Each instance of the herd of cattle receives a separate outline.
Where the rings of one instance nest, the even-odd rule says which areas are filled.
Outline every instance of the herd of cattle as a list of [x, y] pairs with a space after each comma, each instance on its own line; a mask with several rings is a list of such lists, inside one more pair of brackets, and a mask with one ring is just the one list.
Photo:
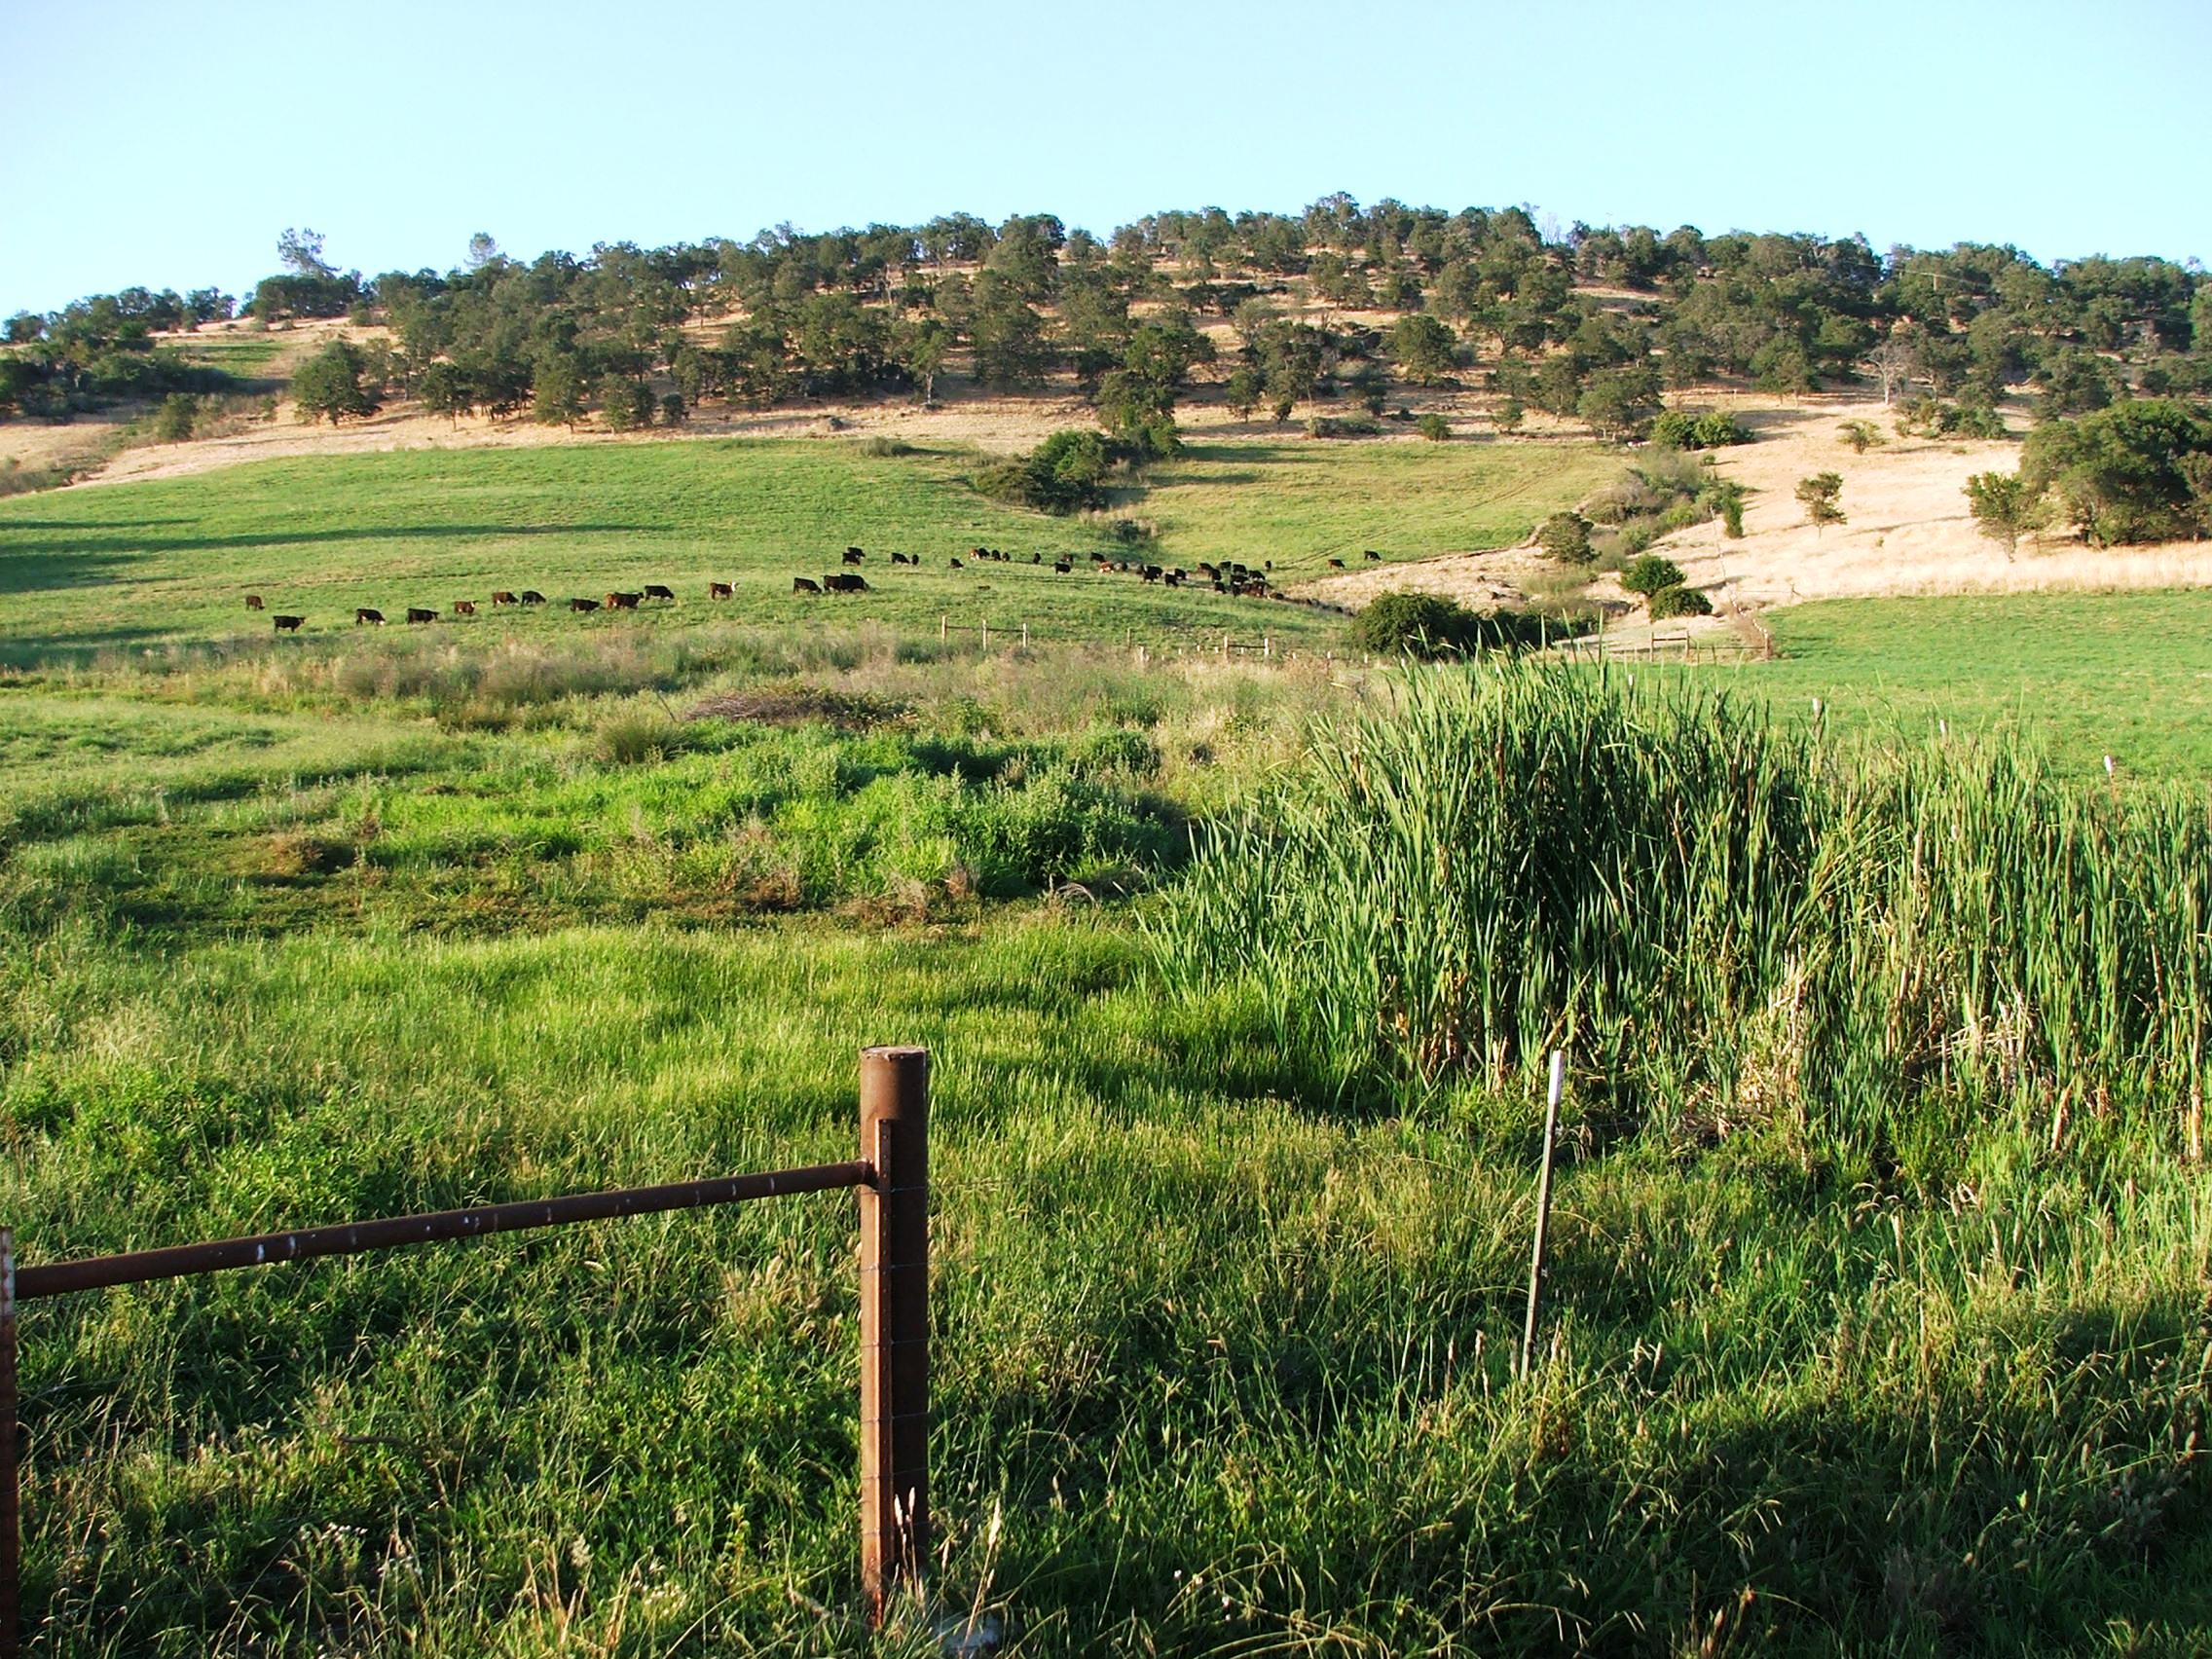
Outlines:
[[[1194, 571], [1091, 554], [1088, 559], [1097, 574], [1133, 574], [1145, 583], [1179, 589], [1198, 582], [1220, 594], [1328, 608], [1322, 600], [1294, 598], [1272, 585], [1272, 560], [1256, 570], [1236, 561], [1198, 564]], [[796, 575], [792, 581], [793, 594], [863, 593], [873, 591], [864, 575], [850, 567], [864, 566], [869, 557], [864, 548], [848, 545], [842, 556], [843, 570], [816, 578]], [[637, 591], [611, 590], [599, 599], [572, 596], [564, 603], [571, 613], [639, 609], [647, 601], [676, 603], [676, 593], [665, 583], [645, 583]], [[532, 607], [549, 604], [545, 595], [534, 589], [493, 591], [488, 600], [493, 607]], [[976, 545], [965, 560], [956, 554], [947, 560], [950, 570], [964, 570], [969, 563], [1023, 564], [1002, 550]], [[433, 624], [442, 613], [434, 608], [407, 607], [402, 613], [407, 624]], [[379, 608], [361, 607], [354, 609], [355, 626], [384, 626], [388, 618]], [[301, 614], [274, 613], [273, 622], [276, 632], [298, 632], [307, 619]], [[888, 554], [892, 567], [921, 568], [923, 556], [895, 551]], [[1050, 567], [1056, 574], [1070, 574], [1077, 567], [1076, 555], [1055, 555]], [[734, 583], [709, 580], [709, 600], [733, 599]], [[453, 601], [452, 613], [464, 617], [478, 614], [476, 599]], [[259, 612], [267, 608], [262, 594], [246, 594], [245, 608]], [[1032, 552], [1024, 563], [1039, 568], [1046, 564], [1043, 554]], [[1381, 562], [1380, 552], [1366, 550], [1366, 560]], [[1344, 570], [1344, 560], [1331, 557], [1328, 565]]]

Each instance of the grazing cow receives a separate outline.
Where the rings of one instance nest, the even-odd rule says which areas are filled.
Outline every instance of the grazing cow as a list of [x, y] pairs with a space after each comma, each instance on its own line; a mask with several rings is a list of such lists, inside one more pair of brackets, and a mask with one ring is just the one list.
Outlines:
[[1369, 549], [1364, 551], [1364, 558], [1371, 562], [1380, 562], [1383, 559], [1381, 553], [1373, 549]]
[[1159, 582], [1163, 573], [1162, 569], [1155, 565], [1147, 565], [1142, 567], [1139, 572], [1143, 581], [1148, 584]]
[[1327, 562], [1330, 569], [1341, 570], [1346, 569], [1345, 560], [1332, 557]]
[[504, 590], [494, 591], [491, 597], [491, 603], [496, 606], [511, 606], [517, 604], [517, 596], [512, 591]]
[[801, 576], [793, 578], [793, 593], [819, 594], [823, 591], [822, 586], [812, 579]]
[[1201, 562], [1198, 567], [1198, 572], [1208, 580], [1218, 579], [1220, 572], [1217, 567], [1209, 563]]
[[264, 602], [262, 596], [255, 594], [247, 594], [244, 599], [245, 608], [249, 610], [260, 611], [264, 609]]
[[733, 597], [733, 588], [731, 583], [711, 580], [709, 586], [711, 599], [727, 599]]
[[456, 601], [453, 608], [457, 615], [474, 616], [477, 612], [477, 606], [475, 602], [470, 600]]
[[358, 608], [355, 614], [355, 625], [372, 625], [385, 626], [386, 618], [382, 610], [371, 608]]
[[842, 556], [842, 563], [847, 566], [856, 566], [862, 564], [865, 560], [865, 552], [857, 547], [848, 547]]
[[599, 601], [583, 598], [571, 598], [569, 602], [569, 608], [572, 613], [589, 613], [597, 610], [602, 607]]
[[1073, 568], [1072, 563], [1065, 559], [1056, 560], [1052, 568], [1056, 573], [1070, 573]]
[[547, 604], [545, 596], [536, 590], [523, 590], [519, 596], [519, 603], [524, 606], [535, 606]]
[[406, 612], [406, 621], [410, 624], [427, 624], [435, 621], [438, 613], [434, 609], [410, 607]]
[[1164, 579], [1167, 585], [1178, 587], [1183, 586], [1187, 579], [1187, 572], [1179, 567], [1168, 571]]
[[858, 574], [840, 572], [826, 577], [825, 582], [830, 591], [843, 593], [866, 592], [871, 591], [865, 577]]
[[1041, 554], [1033, 552], [1029, 562], [1033, 567], [1042, 564]]
[[950, 569], [959, 570], [964, 568], [963, 562], [956, 556], [949, 560]]
[[275, 630], [280, 632], [297, 632], [303, 625], [305, 618], [299, 615], [276, 614], [273, 618]]
[[673, 602], [676, 597], [671, 588], [665, 585], [648, 583], [644, 588], [645, 597]]
[[632, 592], [610, 591], [605, 597], [605, 607], [609, 609], [637, 609], [643, 597], [641, 593]]
[[894, 566], [909, 565], [913, 562], [906, 554], [895, 550], [890, 554], [891, 561]]

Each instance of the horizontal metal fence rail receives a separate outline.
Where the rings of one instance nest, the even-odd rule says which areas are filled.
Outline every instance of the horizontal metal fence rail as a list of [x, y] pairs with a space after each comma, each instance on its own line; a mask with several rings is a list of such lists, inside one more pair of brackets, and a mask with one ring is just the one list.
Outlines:
[[858, 1189], [861, 1195], [861, 1577], [871, 1618], [879, 1621], [899, 1581], [919, 1576], [928, 1539], [927, 1051], [911, 1047], [864, 1050], [861, 1078], [861, 1158], [848, 1161], [391, 1217], [22, 1267], [16, 1260], [13, 1229], [0, 1228], [0, 1659], [16, 1659], [20, 1650], [20, 1546], [18, 1347], [18, 1305], [76, 1293], [256, 1267], [825, 1191]]

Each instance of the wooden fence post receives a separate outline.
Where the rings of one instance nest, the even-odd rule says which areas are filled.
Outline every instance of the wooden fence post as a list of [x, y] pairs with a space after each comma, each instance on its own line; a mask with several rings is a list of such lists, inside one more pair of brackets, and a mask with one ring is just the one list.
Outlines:
[[861, 1057], [861, 1157], [873, 1166], [874, 1179], [860, 1192], [862, 1580], [871, 1621], [879, 1625], [901, 1586], [918, 1590], [929, 1548], [928, 1473], [929, 1401], [928, 1139], [929, 1052], [925, 1048], [866, 1049]]
[[948, 637], [948, 616], [940, 613], [940, 644], [945, 643]]

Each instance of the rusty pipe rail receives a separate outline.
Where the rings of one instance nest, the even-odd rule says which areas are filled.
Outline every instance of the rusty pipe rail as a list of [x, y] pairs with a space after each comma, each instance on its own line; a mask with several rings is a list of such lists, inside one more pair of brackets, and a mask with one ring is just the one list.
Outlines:
[[415, 1244], [693, 1208], [755, 1198], [869, 1185], [875, 1176], [870, 1162], [856, 1161], [760, 1173], [521, 1200], [137, 1251], [16, 1269], [14, 1301], [20, 1303], [82, 1291], [203, 1274], [269, 1264], [355, 1254]]
[[929, 1053], [920, 1048], [873, 1048], [861, 1053], [861, 1158], [847, 1161], [362, 1221], [23, 1267], [17, 1262], [13, 1230], [0, 1225], [0, 1659], [18, 1654], [20, 1541], [18, 1369], [18, 1304], [66, 1294], [247, 1268], [845, 1188], [859, 1189], [861, 1201], [861, 1587], [872, 1620], [880, 1623], [901, 1587], [918, 1588], [928, 1547], [929, 1330], [927, 1208]]

